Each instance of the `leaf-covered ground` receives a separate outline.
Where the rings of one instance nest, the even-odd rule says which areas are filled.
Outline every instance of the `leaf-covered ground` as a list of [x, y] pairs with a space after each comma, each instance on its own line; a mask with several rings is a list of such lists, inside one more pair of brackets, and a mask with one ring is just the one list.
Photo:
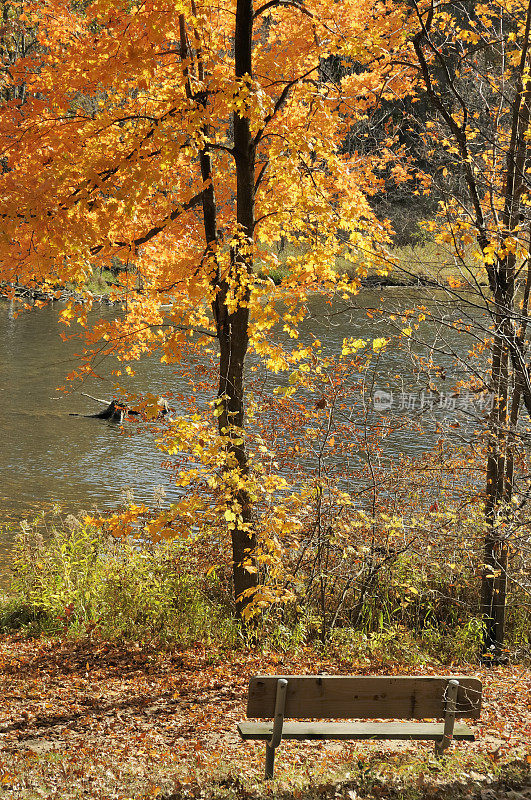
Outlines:
[[[160, 652], [135, 645], [115, 645], [96, 640], [28, 640], [14, 636], [0, 637], [0, 798], [68, 798], [227, 797], [343, 797], [347, 800], [364, 797], [478, 796], [482, 800], [531, 800], [531, 784], [524, 776], [531, 760], [531, 670], [518, 666], [480, 670], [473, 667], [453, 670], [481, 677], [484, 684], [484, 708], [478, 727], [477, 742], [454, 745], [449, 756], [437, 762], [428, 743], [283, 743], [277, 757], [277, 780], [269, 785], [262, 783], [264, 745], [241, 742], [234, 724], [244, 716], [247, 679], [255, 673], [310, 673], [318, 671], [359, 674], [390, 672], [374, 666], [316, 660], [314, 650], [297, 659], [259, 652], [222, 654], [201, 646], [185, 652]], [[451, 673], [439, 668], [396, 668], [396, 673]]]

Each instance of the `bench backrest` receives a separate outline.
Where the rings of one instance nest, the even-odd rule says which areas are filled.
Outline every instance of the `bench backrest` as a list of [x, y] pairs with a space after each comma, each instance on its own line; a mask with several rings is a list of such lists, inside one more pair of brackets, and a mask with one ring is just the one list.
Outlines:
[[350, 718], [369, 719], [418, 719], [443, 717], [445, 710], [445, 695], [449, 680], [453, 678], [459, 681], [456, 709], [456, 717], [478, 718], [480, 714], [482, 685], [480, 680], [464, 676], [436, 677], [403, 677], [381, 676], [369, 677], [347, 676], [255, 676], [250, 680], [247, 712], [249, 718], [272, 718], [274, 714], [277, 682], [280, 677], [286, 678], [288, 682], [284, 718], [346, 719]]

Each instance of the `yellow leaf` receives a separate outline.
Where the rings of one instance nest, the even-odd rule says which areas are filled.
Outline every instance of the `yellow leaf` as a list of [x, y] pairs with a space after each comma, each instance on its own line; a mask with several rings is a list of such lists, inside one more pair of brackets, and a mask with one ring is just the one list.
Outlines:
[[347, 355], [353, 353], [362, 348], [366, 346], [366, 341], [362, 339], [355, 339], [351, 338], [346, 338], [343, 340], [342, 351], [342, 355]]

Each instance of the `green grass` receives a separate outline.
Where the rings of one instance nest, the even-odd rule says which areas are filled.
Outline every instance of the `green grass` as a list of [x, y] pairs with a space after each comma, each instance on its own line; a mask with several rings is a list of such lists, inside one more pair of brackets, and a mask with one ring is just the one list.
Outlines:
[[446, 800], [481, 797], [485, 790], [496, 792], [516, 791], [529, 786], [530, 775], [528, 763], [521, 757], [497, 766], [488, 756], [476, 753], [470, 754], [463, 749], [456, 749], [442, 759], [437, 759], [427, 751], [396, 750], [376, 750], [370, 745], [366, 748], [358, 746], [359, 754], [339, 768], [322, 757], [315, 759], [307, 752], [309, 763], [302, 763], [299, 767], [283, 768], [278, 762], [274, 780], [267, 782], [260, 779], [244, 779], [235, 771], [210, 777], [198, 774], [194, 782], [181, 785], [175, 793], [160, 796], [180, 800], [192, 796], [220, 800], [231, 798], [254, 800], [277, 798], [281, 800], [318, 800], [385, 798], [396, 800], [422, 800], [426, 798], [438, 798]]
[[116, 279], [112, 272], [109, 270], [104, 269], [102, 270], [93, 270], [92, 278], [87, 281], [85, 288], [93, 294], [98, 295], [108, 296], [115, 287]]
[[[355, 262], [342, 256], [336, 259], [335, 268], [340, 273], [345, 273], [353, 278], [361, 274], [365, 276], [363, 280], [368, 283], [375, 276], [382, 277], [382, 271], [388, 271], [389, 284], [404, 285], [414, 284], [419, 280], [423, 282], [430, 281], [436, 282], [444, 286], [456, 282], [462, 285], [479, 283], [486, 286], [486, 277], [483, 266], [479, 259], [473, 255], [473, 247], [463, 261], [456, 259], [448, 247], [432, 241], [425, 241], [419, 244], [393, 248], [377, 262], [370, 253], [358, 252]], [[258, 264], [259, 277], [269, 277], [278, 285], [288, 274], [287, 259], [305, 252], [290, 242], [278, 255], [280, 264], [274, 270], [262, 273]]]
[[[234, 618], [228, 567], [209, 576], [200, 543], [175, 541], [156, 543], [114, 539], [92, 524], [75, 517], [55, 515], [25, 526], [17, 535], [11, 561], [11, 584], [0, 603], [0, 632], [21, 631], [26, 635], [80, 635], [93, 631], [110, 640], [148, 641], [170, 645], [177, 641], [184, 646], [199, 640], [230, 648], [238, 644], [241, 630]], [[391, 665], [396, 662], [413, 665], [477, 662], [483, 631], [479, 616], [479, 584], [473, 562], [456, 575], [435, 558], [429, 567], [413, 554], [404, 553], [384, 569], [365, 597], [354, 627], [347, 603], [333, 630], [328, 630], [325, 643], [319, 642], [323, 623], [319, 605], [312, 593], [302, 592], [295, 605], [273, 606], [259, 619], [256, 636], [261, 646], [282, 652], [299, 653], [308, 645], [336, 658], [346, 656], [361, 663]], [[529, 657], [529, 606], [515, 588], [508, 596], [506, 647], [522, 662]], [[360, 587], [354, 587], [351, 602], [356, 605]]]
[[414, 281], [419, 278], [426, 280], [432, 280], [444, 285], [453, 280], [464, 284], [470, 282], [486, 283], [486, 277], [483, 266], [479, 259], [473, 255], [473, 247], [463, 261], [457, 260], [447, 246], [431, 241], [414, 246], [410, 245], [394, 248], [391, 252], [391, 276], [405, 282]]

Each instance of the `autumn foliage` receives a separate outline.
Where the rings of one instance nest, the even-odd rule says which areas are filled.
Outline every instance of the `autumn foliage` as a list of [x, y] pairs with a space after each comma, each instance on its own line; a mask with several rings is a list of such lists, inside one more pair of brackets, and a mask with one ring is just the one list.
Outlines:
[[[231, 533], [236, 592], [241, 611], [256, 592], [256, 566], [247, 560], [258, 544], [253, 504], [261, 473], [250, 469], [244, 431], [244, 362], [248, 347], [275, 372], [309, 357], [311, 347], [287, 351], [269, 339], [272, 328], [279, 325], [295, 340], [307, 292], [329, 286], [347, 295], [357, 290], [358, 282], [336, 274], [333, 263], [340, 253], [351, 259], [360, 246], [370, 254], [387, 242], [390, 230], [374, 216], [368, 199], [382, 183], [377, 173], [392, 159], [391, 139], [374, 155], [343, 152], [342, 143], [352, 123], [368, 114], [376, 101], [408, 90], [408, 73], [393, 68], [393, 55], [407, 46], [404, 11], [386, 3], [298, 4], [273, 1], [254, 8], [251, 3], [159, 5], [94, 2], [82, 12], [66, 3], [28, 3], [14, 23], [34, 31], [39, 47], [11, 67], [12, 83], [25, 86], [24, 102], [13, 98], [1, 107], [0, 146], [6, 166], [2, 178], [4, 235], [0, 255], [4, 279], [52, 290], [68, 281], [82, 288], [89, 272], [112, 262], [121, 266], [116, 296], [127, 309], [110, 324], [99, 321], [86, 331], [87, 357], [77, 376], [93, 373], [90, 351], [96, 347], [100, 356], [115, 352], [126, 362], [155, 351], [165, 363], [179, 363], [188, 343], [209, 349], [213, 338], [219, 343], [219, 389], [211, 410], [218, 421], [217, 434], [205, 415], [176, 420], [164, 443], [169, 454], [185, 449], [201, 464], [177, 479], [183, 487], [202, 474], [217, 498], [214, 511]], [[155, 535], [171, 536], [196, 529], [203, 500], [192, 493], [148, 530]], [[278, 267], [277, 244], [294, 244], [282, 286], [274, 293], [268, 275]], [[73, 304], [63, 312], [63, 321], [86, 325], [90, 298], [82, 308]], [[345, 66], [343, 79], [330, 80], [326, 69], [329, 58]], [[281, 492], [284, 481], [267, 478], [260, 491]]]
[[[98, 360], [116, 354], [125, 365], [115, 371], [117, 393], [140, 357], [153, 356], [191, 378], [192, 394], [201, 386], [209, 395], [206, 407], [187, 397], [168, 419], [160, 420], [155, 395], [126, 399], [153, 428], [181, 498], [158, 514], [134, 504], [101, 521], [114, 535], [139, 534], [154, 541], [181, 538], [202, 551], [204, 572], [232, 570], [237, 615], [245, 619], [282, 604], [290, 624], [301, 618], [301, 603], [315, 610], [322, 641], [338, 623], [358, 625], [385, 569], [411, 563], [433, 548], [456, 564], [456, 531], [462, 531], [462, 568], [485, 544], [483, 619], [503, 628], [507, 566], [524, 571], [521, 557], [509, 553], [502, 530], [520, 531], [522, 518], [510, 515], [516, 454], [507, 370], [513, 364], [516, 413], [528, 395], [524, 359], [526, 322], [518, 328], [511, 315], [516, 308], [515, 273], [528, 254], [527, 230], [518, 217], [527, 204], [522, 175], [527, 145], [529, 13], [510, 1], [501, 10], [510, 27], [496, 39], [498, 4], [486, 4], [469, 13], [465, 4], [267, 0], [213, 3], [191, 0], [173, 5], [96, 0], [85, 7], [47, 0], [11, 8], [7, 16], [12, 36], [30, 39], [33, 46], [10, 54], [0, 115], [2, 211], [0, 270], [3, 281], [56, 292], [68, 282], [81, 293], [61, 314], [64, 323], [84, 335], [85, 353], [73, 379], [97, 374]], [[340, 353], [327, 353], [317, 335], [299, 342], [299, 329], [314, 291], [348, 306], [369, 269], [383, 276], [393, 262], [391, 225], [374, 214], [372, 200], [394, 183], [414, 183], [417, 195], [447, 181], [439, 219], [427, 225], [454, 248], [458, 274], [445, 283], [446, 299], [457, 304], [475, 276], [464, 262], [473, 239], [493, 297], [484, 299], [495, 326], [491, 378], [474, 377], [452, 388], [495, 393], [494, 410], [478, 444], [452, 450], [443, 442], [421, 462], [402, 462], [393, 473], [380, 462], [381, 447], [394, 423], [370, 420], [365, 401], [387, 347], [409, 347], [429, 314], [424, 304], [389, 318], [389, 335], [344, 339]], [[378, 148], [366, 146], [375, 108], [390, 107], [404, 97], [412, 109], [419, 100], [435, 109], [419, 138], [434, 163], [433, 174], [414, 172], [411, 155], [391, 123], [380, 126]], [[112, 265], [117, 280], [111, 294], [120, 309], [111, 322], [90, 315], [92, 298], [85, 288], [89, 274]], [[465, 93], [491, 58], [494, 64], [481, 90], [490, 103], [499, 89], [503, 98], [490, 140], [491, 119], [474, 93], [468, 106]], [[416, 602], [413, 584], [402, 576], [400, 609]], [[482, 494], [475, 489], [487, 463], [486, 513], [481, 517]], [[491, 345], [488, 327], [479, 335], [474, 357]], [[499, 655], [503, 637], [492, 628], [487, 636]], [[444, 507], [429, 493], [445, 485]], [[467, 471], [469, 492], [453, 478]], [[279, 385], [264, 387], [263, 372]]]

